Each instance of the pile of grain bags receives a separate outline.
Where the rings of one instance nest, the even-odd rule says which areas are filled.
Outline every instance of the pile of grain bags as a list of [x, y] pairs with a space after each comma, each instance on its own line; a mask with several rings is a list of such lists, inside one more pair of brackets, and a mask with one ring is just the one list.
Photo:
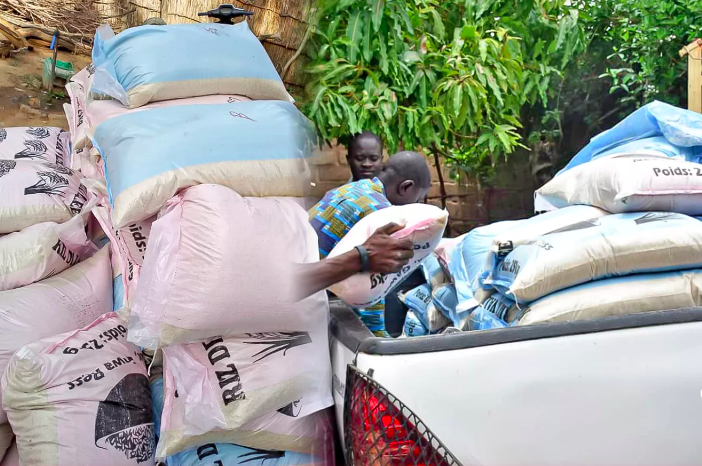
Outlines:
[[163, 413], [157, 413], [157, 457], [169, 464], [186, 464], [206, 451], [268, 450], [270, 459], [282, 452], [304, 463], [329, 463], [331, 425], [324, 410], [332, 404], [327, 328], [328, 306], [324, 292], [296, 303], [291, 264], [318, 261], [316, 237], [301, 206], [310, 184], [307, 161], [315, 141], [313, 125], [297, 110], [260, 43], [244, 22], [235, 25], [205, 24], [136, 27], [115, 35], [106, 27], [96, 33], [92, 65], [76, 74], [69, 86], [72, 103], [66, 108], [68, 120], [73, 122], [73, 160], [101, 196], [93, 213], [114, 249], [115, 308], [129, 315], [129, 339], [153, 359], [151, 370], [164, 375], [152, 383], [153, 399], [163, 402]]
[[694, 216], [702, 213], [702, 166], [699, 162], [702, 151], [702, 115], [654, 101], [635, 112], [612, 129], [596, 137], [552, 180], [537, 191], [537, 197], [552, 206], [550, 212], [525, 220], [498, 223], [478, 228], [461, 238], [450, 259], [448, 269], [458, 291], [458, 310], [470, 313], [464, 329], [482, 329], [502, 326], [587, 319], [652, 311], [702, 306], [702, 223]]
[[[121, 429], [111, 430], [117, 417], [100, 411], [113, 407], [113, 401], [124, 406], [134, 406], [140, 396], [135, 391], [112, 387], [105, 384], [128, 373], [146, 372], [140, 351], [134, 345], [116, 354], [106, 349], [116, 342], [126, 342], [126, 323], [113, 314], [113, 295], [110, 247], [100, 247], [93, 239], [99, 239], [91, 213], [95, 198], [84, 183], [80, 173], [71, 169], [71, 145], [68, 133], [57, 128], [31, 127], [0, 129], [0, 273], [0, 372], [2, 376], [0, 399], [0, 459], [4, 456], [15, 436], [14, 458], [7, 459], [27, 466], [85, 464], [106, 464], [130, 466], [153, 463], [153, 435], [136, 436]], [[72, 339], [82, 330], [100, 325], [107, 320], [113, 325], [77, 342]], [[143, 431], [153, 432], [150, 403], [142, 416]], [[130, 437], [129, 446], [120, 449], [118, 438]], [[102, 441], [116, 448], [107, 456]], [[124, 368], [107, 374], [115, 361]], [[148, 383], [141, 392], [149, 400]], [[69, 340], [73, 346], [62, 348], [62, 343]], [[110, 392], [121, 399], [110, 399]], [[102, 391], [93, 391], [100, 384]]]

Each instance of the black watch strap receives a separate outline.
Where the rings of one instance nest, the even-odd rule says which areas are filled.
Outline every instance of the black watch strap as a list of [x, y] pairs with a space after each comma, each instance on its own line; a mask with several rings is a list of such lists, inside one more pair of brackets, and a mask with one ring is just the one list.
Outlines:
[[369, 256], [367, 250], [362, 246], [356, 246], [355, 248], [359, 253], [361, 261], [361, 271], [366, 273], [369, 269]]

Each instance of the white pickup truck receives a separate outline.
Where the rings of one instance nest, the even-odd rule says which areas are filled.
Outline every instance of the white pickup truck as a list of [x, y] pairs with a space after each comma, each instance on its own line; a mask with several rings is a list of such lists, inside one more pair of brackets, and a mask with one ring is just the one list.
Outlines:
[[702, 309], [663, 311], [592, 320], [399, 339], [375, 338], [345, 304], [331, 300], [331, 351], [335, 407], [347, 466], [405, 465], [560, 466], [701, 466], [702, 462]]

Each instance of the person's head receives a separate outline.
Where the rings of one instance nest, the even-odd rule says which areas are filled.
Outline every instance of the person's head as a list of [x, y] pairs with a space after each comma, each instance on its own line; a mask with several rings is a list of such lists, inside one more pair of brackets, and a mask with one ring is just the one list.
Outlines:
[[417, 152], [404, 151], [391, 156], [383, 168], [379, 177], [384, 185], [387, 197], [391, 204], [396, 205], [404, 205], [419, 202], [425, 198], [430, 188], [431, 178], [430, 170], [425, 157]]
[[363, 179], [371, 179], [378, 176], [382, 169], [382, 141], [378, 136], [368, 131], [365, 131], [352, 137], [349, 144], [347, 160], [353, 176], [353, 180], [356, 181]]

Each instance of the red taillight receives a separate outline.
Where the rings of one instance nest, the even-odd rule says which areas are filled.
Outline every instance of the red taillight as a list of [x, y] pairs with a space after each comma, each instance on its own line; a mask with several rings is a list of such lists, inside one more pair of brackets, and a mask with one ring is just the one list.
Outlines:
[[456, 466], [460, 464], [412, 412], [386, 390], [351, 366], [347, 375], [347, 400], [345, 418], [345, 431], [348, 466]]

